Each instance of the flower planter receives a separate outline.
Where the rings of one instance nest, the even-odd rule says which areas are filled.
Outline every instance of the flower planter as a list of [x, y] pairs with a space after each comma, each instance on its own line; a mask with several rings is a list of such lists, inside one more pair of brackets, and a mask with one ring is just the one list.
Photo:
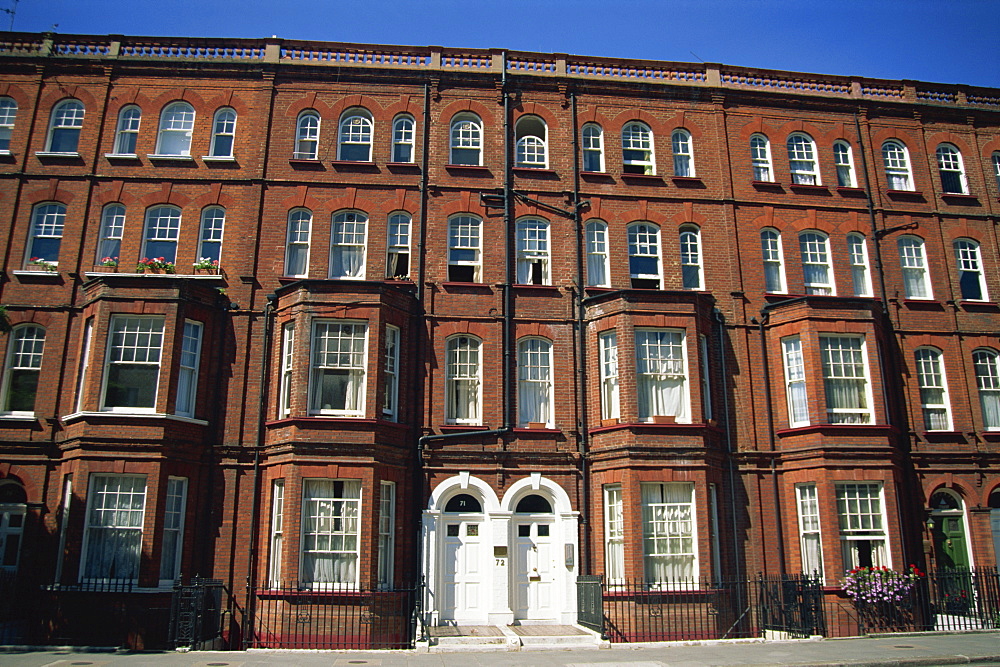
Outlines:
[[676, 419], [675, 416], [656, 415], [651, 417], [653, 424], [674, 424]]
[[608, 427], [617, 425], [619, 422], [618, 418], [612, 418], [608, 419], [601, 419], [601, 427]]
[[99, 266], [94, 266], [92, 272], [105, 273], [118, 273], [118, 266], [113, 266], [97, 265]]
[[540, 422], [528, 422], [527, 428], [532, 429], [546, 429], [547, 427], [546, 423]]
[[194, 275], [219, 275], [219, 267], [212, 267], [210, 268], [194, 268]]

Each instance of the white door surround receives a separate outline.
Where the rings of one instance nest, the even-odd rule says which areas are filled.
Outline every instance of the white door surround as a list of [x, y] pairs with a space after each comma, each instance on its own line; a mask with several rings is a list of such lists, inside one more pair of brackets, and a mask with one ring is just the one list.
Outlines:
[[[501, 501], [488, 484], [465, 471], [439, 483], [432, 493], [422, 521], [422, 568], [427, 583], [424, 622], [429, 625], [456, 624], [510, 624], [518, 620], [573, 624], [576, 620], [576, 576], [578, 569], [578, 532], [579, 512], [572, 510], [568, 494], [560, 485], [536, 472], [509, 486]], [[514, 512], [523, 498], [535, 495], [551, 505], [551, 512]]]

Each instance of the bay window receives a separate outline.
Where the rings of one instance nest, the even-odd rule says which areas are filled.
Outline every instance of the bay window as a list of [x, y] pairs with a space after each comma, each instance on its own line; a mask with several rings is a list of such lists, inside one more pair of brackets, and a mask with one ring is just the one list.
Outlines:
[[106, 410], [138, 411], [151, 412], [155, 411], [163, 338], [164, 318], [155, 316], [113, 315], [111, 321], [102, 406]]
[[183, 331], [177, 387], [175, 414], [194, 418], [196, 402], [198, 373], [203, 326], [201, 322], [185, 321]]
[[378, 525], [379, 540], [378, 545], [378, 585], [383, 588], [391, 587], [393, 583], [394, 543], [394, 536], [396, 531], [395, 520], [395, 483], [390, 481], [381, 481], [380, 486], [380, 499]]
[[479, 339], [470, 336], [460, 335], [448, 339], [446, 346], [446, 375], [445, 379], [446, 403], [446, 422], [450, 424], [470, 424], [475, 425], [481, 423], [481, 365], [480, 356], [481, 344]]
[[796, 485], [796, 493], [801, 559], [801, 572], [808, 575], [818, 576], [821, 580], [824, 574], [820, 518], [816, 484], [812, 483]]
[[865, 345], [863, 337], [855, 336], [820, 335], [820, 345], [828, 418], [830, 424], [868, 424], [873, 422]]
[[623, 583], [625, 578], [624, 557], [624, 530], [622, 488], [620, 484], [609, 484], [604, 486], [604, 520], [605, 542], [605, 576], [608, 583]]
[[288, 417], [291, 412], [291, 403], [295, 352], [294, 348], [295, 322], [287, 322], [282, 325], [281, 352], [281, 374], [279, 390], [279, 399], [278, 414], [279, 418]]
[[81, 581], [116, 581], [138, 583], [146, 497], [146, 476], [139, 475], [91, 474], [87, 503], [80, 576]]
[[359, 480], [305, 479], [303, 483], [302, 513], [302, 545], [299, 581], [315, 588], [325, 588], [340, 585], [352, 586], [358, 584], [358, 557], [360, 537], [361, 484]]
[[553, 426], [552, 375], [552, 357], [551, 342], [536, 338], [527, 338], [518, 343], [518, 404], [520, 425], [527, 425], [533, 423], [541, 423], [548, 427]]
[[356, 417], [364, 417], [366, 387], [367, 327], [366, 323], [324, 320], [313, 321], [312, 336], [310, 407], [312, 413]]
[[159, 578], [161, 586], [170, 586], [181, 575], [181, 563], [185, 514], [188, 482], [187, 478], [177, 477], [170, 477], [167, 482], [167, 486], [163, 516], [163, 536]]
[[807, 393], [802, 345], [800, 337], [794, 336], [782, 339], [783, 364], [785, 380], [789, 427], [805, 426], [809, 424], [809, 419]]
[[283, 574], [282, 570], [283, 562], [284, 532], [283, 528], [284, 518], [284, 479], [278, 479], [272, 481], [271, 490], [271, 513], [268, 573], [268, 583], [271, 588], [279, 588], [282, 584]]
[[682, 584], [696, 581], [698, 576], [696, 543], [696, 523], [694, 511], [694, 484], [684, 482], [680, 483], [641, 483], [643, 527], [643, 553], [645, 580], [646, 584], [657, 584], [668, 587], [672, 584]]
[[656, 416], [673, 416], [677, 422], [690, 422], [684, 332], [676, 330], [654, 329], [637, 329], [635, 333], [636, 365], [639, 419], [645, 421], [654, 421]]
[[867, 567], [890, 566], [883, 509], [882, 484], [870, 482], [844, 482], [836, 484], [837, 501], [843, 569], [848, 571], [857, 567]]
[[396, 421], [398, 416], [399, 361], [400, 357], [400, 329], [388, 324], [385, 331], [384, 354], [384, 387], [382, 407], [382, 414], [390, 420]]
[[600, 351], [601, 405], [601, 419], [617, 419], [619, 415], [619, 382], [617, 333], [612, 330], [601, 333], [599, 337]]

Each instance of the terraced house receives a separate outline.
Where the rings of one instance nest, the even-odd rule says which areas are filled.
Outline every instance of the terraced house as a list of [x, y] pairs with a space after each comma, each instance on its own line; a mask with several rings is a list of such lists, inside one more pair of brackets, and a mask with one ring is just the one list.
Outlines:
[[[589, 624], [615, 641], [761, 633], [766, 578], [806, 574], [841, 625], [865, 621], [840, 588], [845, 571], [864, 566], [966, 571], [959, 588], [926, 587], [927, 595], [967, 595], [964, 613], [990, 624], [975, 574], [1000, 562], [1000, 91], [956, 85], [524, 52], [306, 42], [5, 33], [0, 39], [0, 298], [8, 330], [0, 338], [0, 550], [5, 590], [0, 629], [6, 641], [88, 641], [144, 647], [207, 637], [236, 646], [405, 646], [442, 626], [572, 625], [590, 608]], [[205, 612], [196, 632], [184, 619], [192, 607]], [[944, 613], [936, 601], [913, 623]]]

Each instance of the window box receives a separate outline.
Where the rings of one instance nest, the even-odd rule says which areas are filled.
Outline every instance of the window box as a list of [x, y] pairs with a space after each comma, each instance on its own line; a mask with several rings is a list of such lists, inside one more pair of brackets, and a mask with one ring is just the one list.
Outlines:
[[528, 422], [525, 428], [532, 430], [543, 430], [548, 429], [547, 423], [542, 422]]
[[118, 273], [118, 265], [111, 266], [107, 265], [95, 265], [90, 272], [97, 273]]
[[654, 415], [650, 418], [653, 424], [672, 424], [676, 423], [676, 417], [671, 415]]

